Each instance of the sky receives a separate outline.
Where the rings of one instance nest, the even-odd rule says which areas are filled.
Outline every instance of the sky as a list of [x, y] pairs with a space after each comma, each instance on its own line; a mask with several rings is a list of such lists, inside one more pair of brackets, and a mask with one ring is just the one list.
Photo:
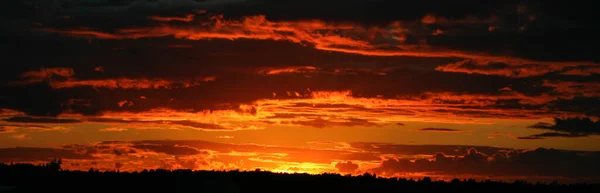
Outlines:
[[369, 0], [293, 1], [249, 0], [16, 0], [0, 2], [0, 50], [2, 63], [0, 73], [0, 162], [42, 163], [57, 158], [63, 159], [63, 169], [73, 170], [138, 171], [145, 169], [244, 170], [260, 169], [277, 172], [335, 173], [356, 175], [367, 172], [386, 177], [415, 177], [430, 176], [436, 179], [469, 178], [504, 180], [559, 180], [569, 182], [600, 182], [600, 57], [596, 52], [599, 30], [591, 1], [561, 2], [534, 0], [477, 1], [473, 0], [453, 1], [429, 0], [413, 1]]

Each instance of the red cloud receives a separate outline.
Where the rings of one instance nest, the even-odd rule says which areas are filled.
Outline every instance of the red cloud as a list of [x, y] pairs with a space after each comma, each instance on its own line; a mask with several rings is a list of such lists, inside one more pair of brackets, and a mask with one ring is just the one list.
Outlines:
[[189, 22], [193, 21], [195, 16], [194, 14], [189, 14], [185, 16], [187, 17], [171, 17], [153, 16], [149, 16], [148, 18], [152, 20], [164, 22], [174, 21]]
[[316, 67], [312, 66], [294, 66], [290, 67], [283, 67], [275, 68], [277, 67], [267, 68], [263, 68], [259, 70], [260, 75], [261, 74], [270, 75], [274, 75], [284, 73], [295, 73], [310, 72], [315, 71], [318, 69]]

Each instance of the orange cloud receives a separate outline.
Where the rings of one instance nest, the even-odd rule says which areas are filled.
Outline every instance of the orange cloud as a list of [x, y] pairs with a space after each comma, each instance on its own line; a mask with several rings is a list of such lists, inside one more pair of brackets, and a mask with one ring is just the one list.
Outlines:
[[[159, 129], [195, 129], [211, 131], [228, 131], [261, 129], [275, 125], [294, 125], [320, 128], [361, 126], [366, 127], [374, 127], [411, 121], [422, 122], [475, 124], [489, 124], [498, 119], [536, 119], [566, 115], [561, 112], [546, 108], [539, 108], [557, 100], [581, 95], [577, 88], [584, 86], [585, 96], [600, 96], [600, 89], [592, 84], [586, 85], [564, 82], [559, 83], [545, 82], [543, 86], [555, 89], [554, 93], [535, 95], [528, 95], [514, 91], [508, 87], [502, 89], [494, 94], [471, 94], [444, 92], [427, 92], [419, 96], [399, 98], [367, 97], [354, 96], [351, 91], [312, 91], [308, 89], [302, 92], [289, 91], [279, 94], [275, 93], [273, 98], [267, 99], [261, 99], [229, 109], [193, 112], [163, 108], [157, 108], [143, 111], [131, 112], [103, 111], [101, 115], [85, 116], [75, 114], [63, 113], [60, 120], [45, 120], [22, 119], [23, 123], [35, 121], [55, 122], [69, 120], [73, 123], [88, 122], [96, 122], [105, 124], [112, 128]], [[115, 101], [115, 105], [123, 108], [136, 107], [152, 100], [140, 100], [135, 102], [128, 100]], [[583, 115], [582, 113], [568, 112], [569, 116]], [[5, 120], [18, 120], [13, 117], [18, 115], [13, 112], [11, 118]], [[119, 88], [141, 88], [141, 86], [131, 87], [120, 86]], [[512, 108], [516, 105], [525, 107], [523, 108]], [[143, 88], [156, 88], [144, 86]]]
[[517, 99], [524, 105], [536, 105], [543, 104], [556, 99], [556, 96], [527, 96], [513, 91], [500, 95], [476, 95], [449, 93], [430, 93], [414, 99], [393, 99], [354, 97], [350, 91], [340, 92], [322, 92], [312, 91], [305, 97], [281, 100], [277, 99], [265, 99], [254, 102], [258, 109], [257, 115], [261, 120], [281, 124], [296, 124], [317, 127], [335, 126], [344, 123], [350, 124], [349, 119], [360, 120], [361, 123], [368, 123], [372, 126], [384, 124], [394, 124], [405, 121], [483, 124], [487, 122], [477, 118], [490, 118], [501, 119], [505, 118], [534, 119], [552, 116], [552, 112], [540, 109], [513, 109], [493, 108], [499, 101]]
[[118, 106], [121, 107], [130, 107], [134, 105], [135, 104], [131, 101], [124, 100], [119, 102], [118, 101]]
[[19, 126], [7, 125], [0, 125], [0, 133], [12, 133], [16, 132], [16, 131], [18, 127]]

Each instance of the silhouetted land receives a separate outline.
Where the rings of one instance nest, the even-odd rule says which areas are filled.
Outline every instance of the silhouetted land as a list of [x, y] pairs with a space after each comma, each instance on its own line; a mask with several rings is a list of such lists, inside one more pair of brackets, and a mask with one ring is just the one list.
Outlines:
[[417, 180], [379, 178], [373, 175], [367, 174], [356, 176], [344, 176], [337, 174], [323, 174], [319, 175], [299, 174], [282, 174], [260, 171], [243, 172], [239, 171], [202, 171], [180, 170], [171, 171], [165, 170], [154, 170], [130, 173], [124, 172], [101, 172], [91, 169], [87, 171], [65, 171], [60, 169], [60, 160], [37, 166], [29, 164], [0, 164], [0, 192], [55, 192], [59, 193], [72, 192], [104, 192], [108, 193], [117, 192], [160, 192], [164, 193], [179, 192], [253, 192], [264, 193], [275, 192], [279, 193], [290, 192], [312, 193], [321, 192], [466, 192], [488, 193], [499, 192], [505, 193], [515, 192], [600, 192], [600, 184], [575, 184], [569, 185], [553, 183], [549, 184], [532, 184], [521, 181], [511, 183], [488, 181], [462, 180], [455, 179], [449, 182], [437, 181], [432, 181], [428, 178]]

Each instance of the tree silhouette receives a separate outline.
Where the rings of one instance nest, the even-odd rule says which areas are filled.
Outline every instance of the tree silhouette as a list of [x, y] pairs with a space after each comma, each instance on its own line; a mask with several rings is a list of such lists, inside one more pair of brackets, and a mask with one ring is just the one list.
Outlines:
[[[159, 169], [136, 172], [99, 171], [93, 168], [86, 172], [61, 170], [62, 161], [58, 159], [46, 164], [36, 166], [29, 164], [0, 164], [0, 191], [17, 192], [59, 192], [63, 193], [74, 192], [205, 192], [259, 192], [263, 193], [280, 192], [302, 193], [335, 192], [361, 192], [458, 192], [497, 193], [516, 192], [600, 192], [600, 184], [560, 184], [556, 181], [548, 184], [538, 183], [532, 184], [518, 179], [512, 183], [498, 182], [489, 180], [479, 181], [472, 179], [444, 181], [435, 181], [429, 177], [418, 180], [398, 178], [382, 178], [370, 173], [355, 176], [327, 173], [316, 175], [304, 174], [290, 174], [274, 173], [262, 170], [244, 171], [235, 170], [231, 171], [214, 171], [170, 170]], [[12, 189], [2, 190], [2, 187], [17, 187]]]

